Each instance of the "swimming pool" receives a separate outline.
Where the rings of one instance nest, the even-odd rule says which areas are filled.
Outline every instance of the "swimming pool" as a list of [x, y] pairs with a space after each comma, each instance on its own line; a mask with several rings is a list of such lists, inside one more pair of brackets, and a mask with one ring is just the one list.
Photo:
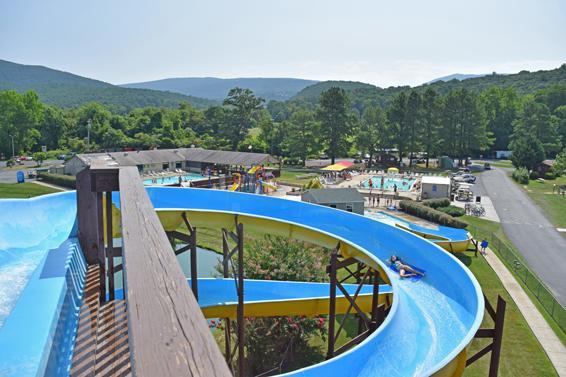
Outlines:
[[206, 178], [201, 175], [196, 173], [187, 173], [180, 176], [179, 175], [175, 176], [160, 177], [148, 178], [143, 180], [144, 185], [170, 185], [179, 183], [179, 176], [185, 181], [192, 181]]
[[361, 182], [361, 187], [368, 189], [370, 188], [369, 183], [370, 179], [372, 182], [372, 187], [375, 189], [380, 189], [389, 190], [393, 191], [396, 184], [397, 188], [397, 191], [410, 191], [412, 187], [416, 180], [414, 179], [403, 178], [383, 177], [383, 188], [382, 185], [382, 176], [373, 176]]

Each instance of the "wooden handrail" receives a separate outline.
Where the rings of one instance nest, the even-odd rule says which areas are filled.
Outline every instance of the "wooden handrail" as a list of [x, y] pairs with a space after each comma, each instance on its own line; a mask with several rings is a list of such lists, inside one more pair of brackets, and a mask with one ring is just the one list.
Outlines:
[[122, 219], [122, 247], [124, 263], [125, 295], [127, 307], [128, 329], [132, 371], [137, 376], [231, 376], [229, 369], [208, 327], [205, 319], [189, 287], [164, 230], [145, 190], [137, 169], [133, 167], [122, 167], [119, 172], [121, 213]]

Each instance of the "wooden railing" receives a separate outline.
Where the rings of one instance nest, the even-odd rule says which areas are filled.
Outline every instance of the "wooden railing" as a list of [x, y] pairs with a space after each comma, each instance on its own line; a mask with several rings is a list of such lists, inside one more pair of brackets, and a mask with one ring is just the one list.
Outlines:
[[[84, 184], [78, 186], [79, 233], [84, 252], [89, 262], [99, 264], [104, 269], [104, 256], [114, 258], [112, 250], [104, 252], [102, 213], [102, 192], [120, 191], [123, 266], [119, 267], [124, 273], [124, 294], [126, 303], [131, 370], [135, 376], [231, 376], [226, 362], [188, 285], [171, 245], [147, 194], [136, 167], [124, 167], [114, 170], [114, 184], [104, 184], [104, 179], [98, 185], [97, 176], [107, 177], [110, 170], [105, 169], [82, 172], [80, 181]], [[106, 270], [101, 275], [102, 286], [106, 285]], [[102, 290], [101, 301], [106, 301], [106, 291]]]

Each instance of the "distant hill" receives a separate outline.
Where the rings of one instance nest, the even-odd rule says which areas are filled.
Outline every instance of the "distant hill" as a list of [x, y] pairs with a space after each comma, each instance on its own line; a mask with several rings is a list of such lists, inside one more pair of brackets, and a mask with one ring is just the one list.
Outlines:
[[463, 74], [458, 73], [450, 75], [434, 79], [426, 83], [427, 84], [431, 84], [436, 82], [439, 81], [447, 82], [452, 80], [456, 80], [461, 81], [472, 78], [482, 77], [487, 75], [489, 74]]
[[151, 90], [121, 88], [108, 83], [41, 66], [26, 65], [0, 60], [0, 90], [15, 90], [19, 92], [30, 90], [36, 91], [43, 102], [62, 107], [75, 107], [88, 102], [99, 102], [119, 111], [126, 111], [133, 108], [147, 106], [176, 107], [183, 102], [188, 102], [197, 107], [204, 108], [216, 103], [210, 100], [178, 94]]
[[363, 89], [372, 90], [381, 89], [373, 85], [361, 82], [349, 81], [323, 81], [309, 86], [303, 89], [292, 98], [296, 100], [301, 99], [308, 100], [312, 98], [318, 98], [322, 92], [327, 90], [332, 87], [338, 87], [343, 89], [349, 92], [356, 90]]
[[465, 88], [472, 91], [482, 91], [491, 87], [514, 87], [519, 94], [533, 93], [538, 90], [549, 86], [559, 84], [566, 85], [566, 63], [560, 67], [552, 70], [532, 72], [522, 71], [516, 74], [490, 74], [479, 77], [473, 77], [462, 80], [457, 79], [448, 81], [438, 80], [434, 82], [414, 87], [405, 86], [382, 88], [373, 85], [356, 82], [338, 81], [324, 81], [310, 86], [304, 89], [291, 99], [291, 100], [314, 104], [317, 102], [321, 92], [333, 86], [342, 87], [348, 94], [354, 107], [362, 109], [364, 104], [370, 104], [385, 105], [396, 95], [400, 92], [413, 89], [423, 93], [427, 88], [431, 88], [442, 94], [446, 94], [454, 89]]
[[255, 95], [265, 99], [266, 101], [273, 100], [287, 100], [309, 85], [315, 84], [318, 81], [292, 78], [240, 78], [226, 79], [210, 77], [198, 78], [194, 77], [186, 78], [169, 78], [160, 80], [120, 85], [121, 87], [160, 90], [216, 100], [221, 100], [225, 98], [230, 89], [237, 87], [251, 89]]

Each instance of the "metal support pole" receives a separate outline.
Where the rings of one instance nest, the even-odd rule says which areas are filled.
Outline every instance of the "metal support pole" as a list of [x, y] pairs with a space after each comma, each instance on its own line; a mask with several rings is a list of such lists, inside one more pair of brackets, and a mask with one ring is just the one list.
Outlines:
[[[225, 354], [226, 360], [231, 371], [233, 372], [231, 362], [231, 320], [227, 317], [225, 320]], [[228, 279], [229, 275], [228, 264], [229, 246], [227, 242], [226, 230], [222, 229], [223, 237], [223, 277]]]
[[244, 237], [243, 230], [243, 224], [236, 224], [237, 228], [238, 248], [238, 302], [237, 315], [238, 337], [238, 361], [239, 377], [244, 377], [245, 369], [244, 336], [245, 338], [244, 308], [244, 280], [243, 241]]
[[196, 228], [192, 228], [190, 235], [190, 254], [191, 276], [191, 285], [192, 291], [198, 303], [198, 282], [197, 259], [197, 233]]
[[380, 319], [379, 316], [379, 271], [374, 269], [373, 278], [373, 288], [372, 303], [372, 307], [370, 327], [370, 333], [376, 330], [379, 324]]
[[505, 313], [506, 307], [506, 303], [499, 295], [497, 304], [494, 331], [494, 335], [493, 344], [490, 361], [489, 377], [498, 377], [498, 372], [502, 342], [504, 325]]
[[330, 264], [328, 268], [328, 272], [330, 276], [329, 310], [329, 315], [328, 319], [329, 323], [328, 334], [328, 347], [326, 359], [330, 359], [334, 356], [335, 340], [335, 328], [336, 306], [336, 297], [337, 275], [336, 271], [337, 269], [337, 260], [339, 244], [338, 247], [333, 250], [331, 254]]
[[106, 251], [108, 268], [109, 290], [109, 300], [112, 301], [115, 299], [114, 272], [114, 259], [113, 236], [113, 228], [112, 205], [112, 192], [107, 190], [106, 195], [106, 232], [107, 244]]
[[99, 266], [100, 292], [99, 302], [104, 303], [106, 300], [106, 263], [105, 258], [104, 235], [103, 206], [102, 201], [102, 192], [96, 192], [96, 208], [97, 230], [97, 236], [98, 240], [97, 244], [97, 259]]

